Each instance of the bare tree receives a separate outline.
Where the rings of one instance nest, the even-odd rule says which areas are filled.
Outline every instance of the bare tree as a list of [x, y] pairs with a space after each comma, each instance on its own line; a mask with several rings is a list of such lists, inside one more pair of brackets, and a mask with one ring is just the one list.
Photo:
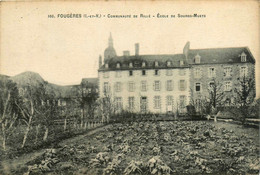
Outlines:
[[224, 96], [224, 92], [223, 85], [219, 82], [215, 80], [217, 79], [213, 79], [213, 80], [209, 85], [208, 92], [208, 96], [204, 99], [202, 103], [203, 103], [204, 112], [209, 113], [214, 113], [216, 111], [216, 107], [221, 106]]
[[253, 78], [248, 78], [245, 76], [243, 76], [240, 80], [237, 86], [239, 88], [235, 88], [236, 98], [236, 103], [239, 107], [239, 110], [242, 117], [241, 120], [242, 124], [245, 124], [246, 118], [250, 113], [249, 108], [250, 110], [250, 106], [254, 100], [255, 96], [255, 82]]
[[105, 96], [100, 98], [99, 98], [97, 103], [98, 105], [98, 109], [97, 109], [99, 112], [101, 116], [101, 121], [104, 122], [109, 122], [111, 117], [111, 116], [115, 114], [115, 102], [114, 100], [109, 93], [105, 93]]
[[41, 101], [41, 105], [38, 105], [37, 107], [37, 111], [40, 113], [37, 113], [37, 118], [35, 118], [36, 122], [43, 125], [45, 130], [43, 138], [43, 141], [46, 141], [48, 137], [49, 131], [49, 126], [53, 125], [52, 124], [53, 119], [55, 118], [58, 113], [57, 110], [57, 105], [55, 101], [54, 102], [55, 96], [53, 89], [47, 89], [48, 84], [49, 83], [45, 82], [39, 86], [42, 86], [38, 88], [40, 88], [39, 94]]
[[23, 99], [23, 104], [21, 105], [17, 104], [21, 112], [22, 116], [22, 120], [26, 125], [26, 129], [25, 129], [23, 141], [21, 146], [22, 148], [24, 147], [28, 137], [29, 132], [31, 129], [33, 121], [36, 117], [37, 114], [41, 114], [41, 106], [42, 102], [45, 97], [45, 83], [39, 83], [39, 85], [35, 86], [33, 86], [29, 84], [23, 87], [25, 94], [24, 92]]
[[20, 103], [20, 100], [18, 90], [15, 83], [8, 79], [1, 79], [0, 82], [0, 120], [2, 135], [3, 140], [2, 145], [4, 152], [6, 149], [6, 141], [8, 137], [13, 131], [13, 127], [19, 115], [19, 111], [17, 108], [16, 103]]

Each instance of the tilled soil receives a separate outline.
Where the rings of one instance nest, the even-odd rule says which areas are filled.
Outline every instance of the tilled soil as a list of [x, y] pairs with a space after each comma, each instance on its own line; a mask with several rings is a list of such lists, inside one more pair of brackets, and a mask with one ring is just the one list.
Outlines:
[[27, 163], [28, 168], [26, 173], [29, 174], [118, 174], [258, 174], [260, 169], [259, 158], [259, 134], [258, 129], [251, 128], [247, 128], [237, 125], [225, 123], [219, 123], [196, 121], [197, 122], [183, 121], [176, 122], [141, 122], [123, 123], [112, 124], [91, 133], [61, 142], [57, 148], [50, 149], [46, 150], [44, 154]]

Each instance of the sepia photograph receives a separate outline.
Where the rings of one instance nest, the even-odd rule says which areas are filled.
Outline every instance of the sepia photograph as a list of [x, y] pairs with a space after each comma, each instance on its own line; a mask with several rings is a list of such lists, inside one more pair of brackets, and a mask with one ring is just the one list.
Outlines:
[[0, 175], [76, 174], [99, 175], [181, 175], [205, 174], [216, 175], [258, 175], [260, 171], [260, 147], [259, 143], [260, 103], [260, 22], [259, 0], [223, 1], [156, 1], [0, 1]]

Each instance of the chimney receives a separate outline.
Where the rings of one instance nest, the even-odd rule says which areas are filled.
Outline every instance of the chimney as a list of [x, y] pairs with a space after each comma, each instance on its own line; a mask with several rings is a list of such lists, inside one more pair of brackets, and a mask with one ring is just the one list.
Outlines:
[[128, 51], [123, 51], [123, 56], [130, 56], [130, 51], [126, 50]]
[[138, 56], [139, 54], [139, 43], [136, 43], [135, 46], [135, 55]]
[[183, 49], [183, 54], [184, 54], [186, 59], [188, 59], [188, 57], [190, 46], [190, 42], [188, 41], [185, 45]]

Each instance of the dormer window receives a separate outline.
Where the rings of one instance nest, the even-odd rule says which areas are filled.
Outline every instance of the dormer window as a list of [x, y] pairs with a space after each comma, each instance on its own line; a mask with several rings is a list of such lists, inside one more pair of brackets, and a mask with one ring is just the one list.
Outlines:
[[170, 67], [171, 65], [171, 61], [167, 61], [167, 67]]
[[120, 68], [120, 63], [117, 63], [116, 66], [116, 68]]
[[200, 59], [201, 57], [197, 54], [195, 57], [195, 63], [198, 64], [200, 63]]
[[241, 62], [246, 62], [246, 57], [247, 55], [243, 52], [241, 55]]
[[180, 60], [180, 66], [183, 66], [184, 64], [183, 60]]
[[158, 67], [159, 65], [158, 61], [155, 62], [155, 67]]
[[109, 66], [107, 62], [105, 65], [105, 68], [109, 68]]
[[129, 67], [132, 68], [133, 68], [133, 63], [131, 63], [133, 62], [129, 63]]
[[142, 62], [142, 67], [145, 67], [146, 65], [146, 63], [144, 62]]

